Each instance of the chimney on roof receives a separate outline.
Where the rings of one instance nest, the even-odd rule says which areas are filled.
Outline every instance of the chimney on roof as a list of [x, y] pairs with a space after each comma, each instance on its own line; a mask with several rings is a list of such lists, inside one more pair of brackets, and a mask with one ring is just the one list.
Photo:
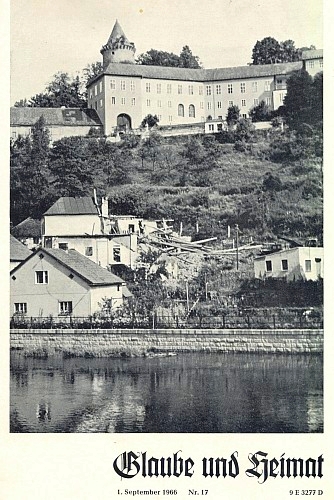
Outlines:
[[102, 197], [101, 206], [101, 216], [105, 218], [108, 218], [109, 214], [109, 210], [108, 197], [106, 196], [107, 197]]

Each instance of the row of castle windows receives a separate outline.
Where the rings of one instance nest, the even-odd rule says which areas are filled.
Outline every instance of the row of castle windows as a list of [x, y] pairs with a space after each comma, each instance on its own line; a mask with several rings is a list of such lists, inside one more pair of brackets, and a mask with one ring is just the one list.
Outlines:
[[[217, 84], [215, 85], [206, 85], [206, 95], [211, 96], [214, 90], [217, 95], [222, 95], [222, 84]], [[90, 98], [92, 99], [94, 94], [96, 96], [103, 90], [102, 81], [90, 91]], [[227, 94], [232, 94], [235, 90], [235, 86], [238, 84], [228, 83], [227, 86]], [[264, 83], [264, 91], [271, 91], [271, 80], [266, 80]], [[120, 80], [119, 85], [121, 91], [126, 91], [127, 86], [126, 84], [126, 80]], [[146, 92], [150, 93], [153, 88], [153, 84], [150, 82], [146, 82], [145, 87]], [[180, 95], [184, 93], [184, 85], [178, 83], [177, 88], [177, 93]], [[246, 82], [240, 82], [240, 93], [246, 93]], [[131, 92], [135, 92], [136, 88], [135, 83], [132, 79], [129, 84], [129, 88]], [[252, 92], [254, 93], [258, 92], [258, 82], [254, 81], [252, 84]], [[162, 92], [162, 83], [156, 83], [156, 93], [161, 94]], [[112, 79], [110, 82], [110, 86], [111, 90], [116, 90], [116, 79]], [[188, 85], [188, 95], [194, 95], [194, 85]], [[167, 94], [172, 94], [172, 84], [168, 83], [167, 82], [166, 87]], [[203, 86], [198, 86], [199, 95], [203, 95]], [[282, 85], [283, 81], [282, 79], [276, 79], [276, 85]], [[310, 64], [315, 62], [313, 61], [309, 61], [309, 67], [314, 67]]]
[[[191, 104], [189, 107], [189, 117], [195, 117], [195, 107]], [[272, 102], [270, 97], [266, 97], [265, 101], [268, 106], [271, 106]], [[217, 101], [217, 109], [222, 109], [223, 105], [223, 101]], [[112, 95], [111, 100], [111, 104], [116, 106], [116, 97]], [[120, 102], [122, 106], [126, 106], [126, 98], [122, 97]], [[136, 98], [131, 98], [131, 106], [136, 106]], [[259, 99], [255, 98], [253, 101], [253, 105], [256, 106], [259, 104]], [[241, 99], [241, 106], [245, 107], [247, 104], [245, 99]], [[212, 102], [207, 102], [207, 109], [210, 110], [212, 109]], [[151, 100], [147, 98], [146, 102], [146, 106], [149, 107], [151, 106]], [[157, 103], [157, 107], [162, 107], [162, 101], [158, 99]], [[234, 105], [234, 101], [229, 99], [228, 104], [229, 107]], [[172, 101], [168, 101], [167, 104], [168, 108], [172, 108]], [[103, 107], [103, 101], [101, 98], [99, 101], [99, 107]], [[204, 102], [200, 102], [200, 109], [204, 109]], [[282, 102], [285, 96], [281, 94], [280, 97], [280, 101]], [[94, 108], [97, 109], [98, 105], [98, 100], [94, 104]], [[190, 114], [190, 109], [194, 109], [193, 114]], [[183, 104], [179, 104], [179, 106], [183, 106]], [[178, 116], [185, 116], [183, 114]]]

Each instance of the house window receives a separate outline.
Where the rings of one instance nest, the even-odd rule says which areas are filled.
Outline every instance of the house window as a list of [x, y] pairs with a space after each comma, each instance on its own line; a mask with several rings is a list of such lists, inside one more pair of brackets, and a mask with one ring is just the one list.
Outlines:
[[157, 106], [160, 107], [162, 107], [162, 101], [160, 100], [157, 101]]
[[85, 255], [88, 256], [93, 256], [93, 247], [91, 246], [89, 246], [85, 248]]
[[151, 83], [146, 83], [146, 92], [149, 93], [151, 89], [150, 84]]
[[202, 100], [200, 103], [200, 109], [204, 109], [204, 103]]
[[130, 91], [133, 92], [135, 91], [135, 85], [134, 81], [130, 81]]
[[314, 61], [309, 61], [309, 68], [314, 68]]
[[278, 85], [282, 85], [283, 81], [281, 78], [278, 78], [276, 81]]
[[211, 94], [211, 87], [212, 86], [208, 85], [206, 87], [206, 93], [209, 97]]
[[253, 92], [257, 92], [258, 88], [258, 83], [256, 82], [252, 82], [252, 90]]
[[98, 92], [97, 84], [94, 88], [94, 93], [96, 97]]
[[211, 110], [212, 106], [212, 104], [213, 103], [209, 102], [207, 104], [207, 109], [210, 110]]
[[272, 272], [272, 261], [269, 260], [265, 262], [266, 266], [266, 271], [268, 272]]
[[228, 84], [227, 88], [228, 92], [228, 94], [232, 94], [233, 92], [233, 86], [232, 84]]
[[110, 86], [112, 90], [115, 90], [116, 88], [116, 80], [114, 79], [112, 79], [110, 83]]
[[221, 94], [221, 85], [219, 84], [217, 85], [216, 86], [216, 94], [219, 94], [217, 95]]
[[101, 99], [100, 98], [99, 103], [100, 107], [104, 106], [103, 105], [103, 100]]
[[172, 93], [172, 85], [171, 84], [167, 84], [167, 93], [170, 94]]
[[172, 106], [172, 102], [170, 101], [168, 101], [168, 107], [171, 108]]
[[244, 106], [246, 106], [246, 100], [244, 99], [241, 100], [241, 105]]
[[319, 63], [319, 65], [322, 69], [323, 67], [323, 60], [320, 60]]
[[172, 115], [168, 115], [170, 116], [168, 117], [170, 124], [172, 121], [172, 117], [173, 119]]
[[209, 131], [214, 131], [214, 125], [213, 124], [209, 124]]
[[127, 90], [126, 89], [126, 82], [125, 80], [121, 80], [120, 83], [120, 89], [123, 91]]
[[270, 91], [270, 87], [271, 83], [270, 81], [265, 81], [265, 91]]
[[199, 88], [199, 95], [203, 95], [203, 88], [201, 85]]
[[240, 91], [241, 93], [245, 93], [246, 91], [246, 85], [243, 81], [241, 84], [240, 82]]
[[189, 117], [195, 118], [195, 106], [191, 104], [189, 106]]
[[256, 98], [254, 100], [254, 106], [257, 106], [259, 104], [259, 100], [260, 99]]
[[72, 301], [59, 301], [59, 314], [71, 314], [73, 310], [72, 303]]
[[178, 85], [178, 94], [182, 94], [183, 89], [182, 91], [182, 85]]
[[247, 119], [247, 114], [243, 113], [242, 116], [242, 118]]
[[47, 284], [48, 282], [48, 271], [35, 271], [35, 284]]
[[150, 107], [151, 103], [150, 99], [147, 99], [147, 104], [146, 102], [147, 107]]
[[282, 259], [281, 263], [282, 265], [282, 269], [283, 271], [287, 271], [288, 269], [288, 260], [286, 259]]
[[194, 90], [193, 85], [189, 85], [188, 87], [188, 91], [189, 95], [193, 95], [194, 94]]
[[68, 251], [68, 243], [59, 243], [58, 247], [60, 248], [58, 249], [61, 249], [65, 251]]
[[217, 107], [218, 109], [222, 108], [222, 102], [220, 101], [217, 102]]
[[134, 233], [135, 231], [135, 225], [133, 224], [129, 224], [128, 229], [129, 233]]
[[311, 270], [311, 260], [305, 260], [305, 272], [311, 272], [312, 268]]
[[125, 97], [122, 97], [121, 100], [121, 104], [124, 105], [125, 105], [126, 101], [125, 102]]
[[184, 108], [183, 104], [179, 104], [178, 107], [178, 116], [184, 117]]
[[281, 93], [279, 94], [280, 102], [283, 102], [284, 101], [284, 97], [285, 97], [283, 93]]
[[99, 84], [99, 91], [101, 94], [102, 90], [102, 80]]
[[161, 94], [161, 83], [158, 83], [157, 86], [157, 93], [160, 94]]
[[230, 107], [234, 105], [234, 101], [228, 101], [228, 106]]
[[269, 106], [271, 106], [271, 98], [270, 97], [266, 97], [266, 104]]
[[14, 313], [19, 314], [26, 314], [27, 312], [27, 303], [14, 303]]
[[96, 111], [97, 109], [97, 100], [94, 104], [94, 107]]
[[89, 95], [91, 100], [93, 97], [93, 93], [91, 89]]
[[121, 256], [120, 247], [114, 247], [113, 250], [113, 261], [116, 262], [121, 262]]
[[114, 105], [116, 104], [116, 97], [112, 97], [111, 100], [111, 104]]
[[135, 106], [136, 102], [136, 100], [137, 99], [133, 98], [131, 100], [131, 105], [134, 106]]

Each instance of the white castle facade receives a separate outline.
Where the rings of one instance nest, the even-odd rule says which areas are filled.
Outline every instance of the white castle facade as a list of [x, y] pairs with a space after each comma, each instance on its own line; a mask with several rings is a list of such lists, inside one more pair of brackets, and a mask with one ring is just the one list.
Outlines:
[[105, 135], [109, 135], [117, 131], [135, 129], [139, 128], [143, 118], [149, 114], [158, 115], [159, 125], [169, 127], [196, 124], [211, 121], [224, 120], [228, 109], [232, 105], [238, 105], [242, 117], [247, 118], [251, 109], [263, 100], [271, 110], [276, 110], [282, 105], [286, 94], [286, 82], [291, 73], [304, 67], [312, 76], [322, 70], [323, 62], [322, 50], [315, 50], [304, 52], [302, 61], [286, 63], [211, 69], [195, 69], [155, 66], [135, 65], [135, 45], [127, 39], [117, 20], [107, 43], [101, 50], [103, 58], [103, 72], [91, 80], [88, 85], [88, 107], [96, 111], [102, 123]]

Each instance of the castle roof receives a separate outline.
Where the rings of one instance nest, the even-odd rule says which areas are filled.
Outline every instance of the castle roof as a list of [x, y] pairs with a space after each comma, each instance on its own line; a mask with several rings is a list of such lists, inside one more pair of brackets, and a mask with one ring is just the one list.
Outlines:
[[321, 49], [316, 49], [312, 50], [307, 50], [302, 52], [302, 60], [320, 59], [323, 58], [323, 50]]
[[33, 125], [43, 116], [45, 120], [45, 125], [48, 126], [56, 125], [63, 126], [103, 126], [95, 110], [90, 108], [86, 109], [72, 108], [51, 108], [29, 107], [11, 107], [10, 112], [10, 125], [15, 126], [29, 126]]
[[81, 214], [89, 215], [97, 215], [98, 211], [91, 197], [82, 197], [78, 198], [70, 197], [60, 197], [43, 215], [83, 215]]
[[206, 82], [250, 78], [254, 78], [287, 74], [302, 68], [302, 61], [285, 63], [262, 65], [253, 65], [237, 67], [209, 69], [196, 69], [172, 67], [143, 65], [135, 64], [111, 63], [104, 69], [102, 73], [90, 81], [89, 86], [103, 75], [136, 77], [143, 78], [172, 80]]
[[23, 237], [21, 238], [30, 237], [41, 237], [41, 224], [40, 220], [32, 219], [30, 216], [23, 221], [13, 227], [11, 231], [14, 236], [18, 238]]
[[110, 44], [111, 44], [115, 41], [120, 38], [123, 38], [125, 42], [128, 42], [128, 40], [126, 36], [117, 19], [116, 20], [116, 21], [113, 28], [107, 43]]

